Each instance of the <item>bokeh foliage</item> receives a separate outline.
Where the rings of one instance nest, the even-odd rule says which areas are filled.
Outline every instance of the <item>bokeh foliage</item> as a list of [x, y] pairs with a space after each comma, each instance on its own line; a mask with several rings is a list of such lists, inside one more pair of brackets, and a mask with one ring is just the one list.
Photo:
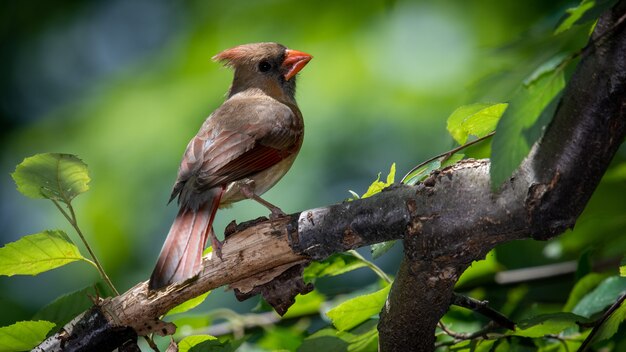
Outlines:
[[[91, 190], [74, 202], [81, 223], [113, 281], [123, 290], [148, 276], [176, 209], [164, 206], [184, 147], [206, 116], [221, 103], [232, 73], [209, 60], [214, 53], [237, 44], [260, 41], [276, 41], [314, 55], [314, 60], [301, 72], [297, 97], [306, 122], [306, 137], [300, 157], [285, 178], [266, 197], [290, 213], [350, 198], [349, 189], [363, 194], [377, 174], [396, 161], [399, 176], [421, 161], [456, 145], [446, 130], [448, 116], [463, 104], [515, 103], [534, 80], [546, 79], [544, 65], [582, 48], [594, 22], [569, 20], [572, 28], [553, 34], [566, 10], [577, 5], [576, 1], [374, 1], [191, 1], [185, 2], [116, 0], [107, 2], [14, 2], [1, 5], [0, 90], [0, 182], [0, 245], [49, 227], [72, 231], [53, 208], [21, 197], [8, 174], [26, 157], [43, 151], [77, 154], [90, 165]], [[617, 274], [617, 264], [626, 250], [626, 154], [622, 149], [573, 231], [547, 243], [524, 241], [503, 245], [491, 253], [488, 266], [478, 263], [459, 285], [459, 291], [486, 300], [516, 321], [575, 309], [574, 287], [587, 283], [587, 294]], [[349, 331], [335, 332], [324, 313], [344, 300], [383, 289], [384, 285], [372, 270], [359, 269], [350, 273], [316, 280], [317, 289], [303, 314], [268, 327], [253, 329], [246, 333], [246, 348], [272, 349], [320, 349], [319, 341], [336, 344], [337, 348], [372, 349], [373, 318]], [[89, 266], [73, 264], [36, 277], [0, 278], [0, 327], [22, 320], [35, 320], [43, 306], [69, 291], [88, 290], [99, 277]], [[219, 291], [193, 310], [170, 317], [182, 327], [178, 337], [201, 332], [210, 322], [239, 321], [257, 302], [236, 303], [230, 294]], [[573, 261], [576, 272], [542, 279], [501, 284], [502, 273], [513, 269]], [[265, 214], [265, 210], [247, 201], [217, 214], [217, 233], [232, 219], [245, 220]], [[459, 309], [452, 309], [443, 322], [456, 331], [474, 331], [484, 324], [480, 317]], [[555, 351], [572, 342], [534, 340], [518, 335], [499, 340], [499, 349], [514, 345], [531, 345]], [[402, 246], [397, 246], [375, 262], [389, 274], [394, 274]], [[543, 316], [549, 328], [568, 326], [573, 320], [559, 315]], [[489, 141], [464, 151], [467, 157], [489, 156]], [[617, 350], [626, 344], [623, 330], [601, 345]], [[588, 279], [592, 269], [606, 273], [602, 279]], [[567, 79], [576, 60], [558, 74]], [[612, 294], [603, 296], [612, 302], [620, 292], [619, 287]], [[526, 130], [525, 120], [511, 134]]]

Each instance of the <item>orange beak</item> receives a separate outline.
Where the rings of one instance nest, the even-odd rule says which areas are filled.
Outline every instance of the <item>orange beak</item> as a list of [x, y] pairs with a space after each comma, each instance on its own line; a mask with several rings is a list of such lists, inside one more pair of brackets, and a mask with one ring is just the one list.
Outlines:
[[310, 55], [299, 51], [287, 49], [286, 52], [286, 56], [282, 64], [283, 67], [287, 69], [287, 73], [283, 77], [288, 80], [295, 76], [313, 57]]

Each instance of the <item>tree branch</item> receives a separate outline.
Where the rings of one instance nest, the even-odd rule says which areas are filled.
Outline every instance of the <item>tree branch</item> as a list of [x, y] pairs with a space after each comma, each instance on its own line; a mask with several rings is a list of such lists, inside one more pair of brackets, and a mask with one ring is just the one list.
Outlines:
[[[478, 166], [473, 171], [457, 170], [458, 166], [432, 174], [424, 183], [421, 191], [429, 194], [427, 206], [432, 210], [426, 213], [421, 202], [414, 213], [429, 221], [416, 222], [414, 227], [420, 230], [418, 234], [405, 238], [405, 256], [381, 316], [379, 325], [380, 339], [379, 345], [382, 351], [432, 351], [436, 324], [447, 308], [454, 284], [472, 260], [480, 259], [497, 244], [529, 236], [539, 240], [547, 240], [572, 227], [584, 208], [625, 136], [626, 113], [626, 33], [623, 19], [626, 12], [626, 1], [622, 1], [601, 17], [581, 60], [565, 90], [563, 97], [552, 121], [541, 140], [534, 145], [529, 155], [511, 179], [495, 193], [491, 192], [488, 165]], [[404, 290], [411, 290], [408, 297]]]
[[[127, 340], [151, 333], [168, 334], [173, 332], [174, 326], [157, 320], [176, 305], [212, 289], [225, 285], [237, 286], [242, 292], [268, 282], [291, 266], [324, 258], [334, 253], [394, 239], [405, 239], [405, 256], [379, 324], [380, 346], [383, 351], [433, 350], [435, 326], [450, 304], [454, 283], [471, 262], [481, 258], [497, 244], [523, 238], [548, 239], [573, 226], [624, 138], [626, 118], [626, 33], [621, 25], [615, 34], [584, 55], [567, 88], [555, 117], [540, 143], [535, 146], [516, 174], [495, 193], [491, 189], [488, 160], [466, 160], [432, 174], [422, 183], [415, 186], [402, 185], [391, 187], [373, 197], [305, 211], [283, 218], [259, 223], [228, 236], [222, 250], [223, 260], [209, 255], [203, 263], [204, 269], [198, 277], [153, 293], [148, 293], [147, 282], [140, 283], [120, 296], [104, 299], [97, 306], [81, 315], [39, 346], [37, 351], [107, 351]], [[610, 28], [625, 13], [626, 1], [621, 1], [615, 10], [603, 16], [595, 30], [594, 38]]]

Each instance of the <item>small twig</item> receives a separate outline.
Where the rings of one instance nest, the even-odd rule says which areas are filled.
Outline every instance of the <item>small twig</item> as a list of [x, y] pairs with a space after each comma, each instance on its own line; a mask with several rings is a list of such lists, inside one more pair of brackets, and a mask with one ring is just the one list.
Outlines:
[[78, 225], [76, 216], [70, 202], [66, 202], [68, 208], [71, 214], [69, 214], [64, 210], [56, 200], [52, 199], [51, 200], [57, 208], [64, 216], [72, 226], [79, 236], [83, 242], [94, 262], [98, 271], [103, 279], [115, 294], [118, 297], [119, 293], [106, 273], [103, 267], [96, 256], [94, 252], [88, 243]]
[[609, 309], [608, 308], [599, 320], [598, 320], [596, 325], [595, 325], [590, 333], [579, 348], [577, 352], [582, 352], [586, 350], [593, 340], [604, 323], [623, 303], [626, 299], [626, 292], [619, 297], [617, 301], [613, 303]]
[[482, 141], [491, 137], [496, 133], [494, 131], [482, 137], [454, 148], [448, 151], [435, 156], [421, 163], [414, 167], [403, 177], [401, 182], [403, 183], [409, 175], [418, 169], [427, 164], [433, 161], [443, 157], [449, 157], [455, 153], [466, 148]]
[[494, 336], [488, 336], [488, 334], [492, 333], [497, 330], [502, 328], [492, 321], [479, 330], [472, 333], [461, 333], [455, 332], [450, 329], [444, 324], [440, 321], [438, 324], [439, 328], [446, 334], [452, 337], [454, 339], [450, 341], [445, 341], [435, 344], [435, 348], [446, 346], [450, 346], [466, 340], [471, 340], [481, 338], [485, 340], [491, 339], [495, 339], [500, 338], [506, 336], [502, 334], [498, 334]]
[[466, 308], [470, 309], [490, 319], [494, 322], [500, 326], [513, 331], [515, 330], [515, 323], [509, 319], [499, 312], [493, 309], [488, 306], [488, 301], [482, 301], [474, 299], [473, 298], [453, 293], [452, 304]]

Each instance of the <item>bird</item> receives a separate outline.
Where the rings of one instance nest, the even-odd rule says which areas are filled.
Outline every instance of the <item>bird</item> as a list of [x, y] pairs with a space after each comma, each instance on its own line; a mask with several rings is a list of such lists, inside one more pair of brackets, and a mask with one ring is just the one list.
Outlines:
[[278, 43], [267, 42], [241, 45], [222, 51], [212, 59], [234, 70], [234, 77], [225, 101], [204, 122], [198, 132], [188, 144], [182, 159], [169, 201], [178, 198], [179, 210], [171, 226], [149, 281], [149, 290], [156, 290], [174, 283], [181, 282], [200, 274], [203, 251], [209, 236], [215, 254], [221, 258], [222, 243], [216, 237], [212, 226], [217, 210], [245, 199], [253, 199], [271, 210], [270, 219], [286, 215], [281, 209], [260, 197], [265, 192], [275, 185], [291, 167], [302, 145], [304, 136], [304, 125], [302, 115], [295, 100], [296, 76], [313, 57], [309, 54], [288, 48]]

